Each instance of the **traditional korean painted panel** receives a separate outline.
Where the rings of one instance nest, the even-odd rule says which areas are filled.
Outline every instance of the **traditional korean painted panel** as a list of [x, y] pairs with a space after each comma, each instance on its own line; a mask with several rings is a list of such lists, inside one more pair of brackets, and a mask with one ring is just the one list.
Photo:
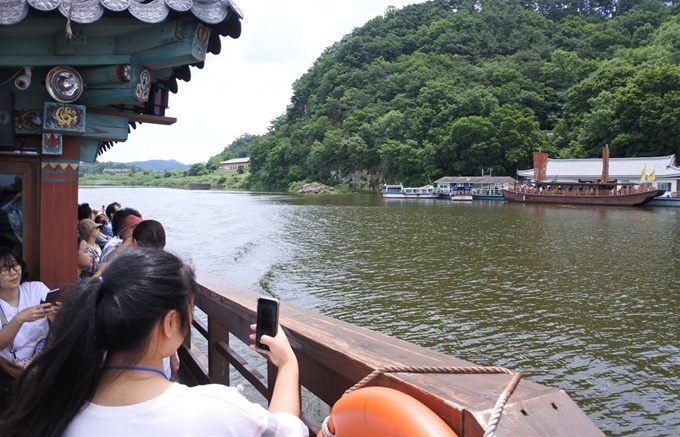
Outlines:
[[86, 107], [82, 105], [65, 104], [49, 102], [45, 102], [43, 114], [44, 114], [43, 127], [43, 132], [61, 132], [73, 134], [85, 132]]
[[42, 133], [42, 153], [48, 155], [61, 155], [63, 152], [63, 138], [62, 134], [58, 133]]

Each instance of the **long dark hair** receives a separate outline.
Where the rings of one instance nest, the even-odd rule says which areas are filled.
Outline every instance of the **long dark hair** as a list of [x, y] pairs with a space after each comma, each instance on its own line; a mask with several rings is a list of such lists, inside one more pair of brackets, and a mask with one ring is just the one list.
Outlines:
[[106, 351], [110, 353], [122, 352], [131, 366], [141, 357], [147, 347], [150, 335], [155, 325], [171, 310], [179, 312], [185, 331], [189, 330], [191, 305], [194, 297], [196, 284], [193, 269], [182, 262], [177, 256], [161, 250], [140, 248], [123, 252], [110, 263], [99, 278], [88, 279], [74, 288], [68, 300], [64, 303], [51, 327], [44, 350], [26, 369], [19, 381], [17, 397], [0, 421], [3, 436], [40, 437], [61, 436], [87, 400], [91, 400], [97, 388]]
[[21, 266], [22, 270], [20, 283], [25, 282], [28, 276], [28, 272], [26, 270], [26, 264], [22, 257], [8, 247], [0, 246], [0, 267], [9, 267], [16, 263], [17, 263]]

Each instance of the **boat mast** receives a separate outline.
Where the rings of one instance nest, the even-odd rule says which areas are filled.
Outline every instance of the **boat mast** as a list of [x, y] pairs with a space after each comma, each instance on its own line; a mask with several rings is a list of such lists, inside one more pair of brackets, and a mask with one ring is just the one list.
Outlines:
[[608, 183], [609, 181], [609, 152], [608, 143], [603, 149], [602, 154], [603, 158], [602, 159], [602, 169], [601, 182], [604, 183]]
[[549, 154], [540, 151], [538, 152], [533, 152], [534, 170], [534, 184], [538, 183], [546, 180], [547, 176], [546, 177], [547, 169], [547, 165]]

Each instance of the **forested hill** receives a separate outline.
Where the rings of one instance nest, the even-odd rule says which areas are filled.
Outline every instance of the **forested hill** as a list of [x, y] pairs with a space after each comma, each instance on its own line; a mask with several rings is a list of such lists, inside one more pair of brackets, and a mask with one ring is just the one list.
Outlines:
[[517, 169], [531, 168], [531, 151], [542, 149], [554, 157], [599, 157], [603, 146], [609, 143], [612, 157], [678, 154], [680, 134], [680, 40], [679, 7], [672, 2], [629, 0], [580, 1], [561, 3], [557, 0], [520, 1], [516, 0], [466, 1], [436, 0], [399, 9], [390, 8], [324, 51], [311, 68], [293, 84], [294, 93], [286, 113], [274, 121], [268, 133], [250, 143], [252, 187], [285, 190], [293, 182], [305, 180], [336, 184], [340, 176], [362, 169], [384, 181], [416, 185], [447, 175], [477, 175], [492, 168], [494, 175], [515, 175]]

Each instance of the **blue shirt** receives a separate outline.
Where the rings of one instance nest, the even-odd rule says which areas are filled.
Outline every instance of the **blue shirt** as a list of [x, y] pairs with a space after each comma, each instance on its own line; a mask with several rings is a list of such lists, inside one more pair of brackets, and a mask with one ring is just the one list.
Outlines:
[[114, 237], [112, 229], [112, 224], [110, 220], [106, 222], [106, 224], [102, 227], [101, 231], [103, 234], [108, 236], [112, 238]]

